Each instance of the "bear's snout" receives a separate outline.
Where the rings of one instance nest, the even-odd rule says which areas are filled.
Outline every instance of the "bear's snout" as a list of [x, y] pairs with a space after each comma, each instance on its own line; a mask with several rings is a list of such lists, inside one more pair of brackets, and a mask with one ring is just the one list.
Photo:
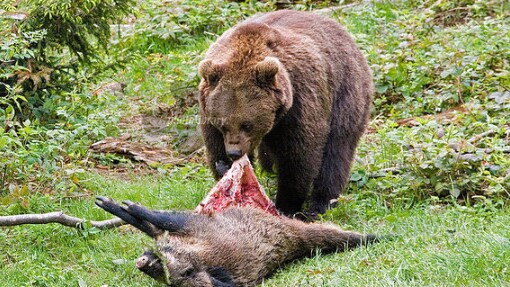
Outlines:
[[227, 151], [227, 155], [230, 159], [234, 161], [240, 158], [243, 154], [241, 150], [235, 149], [233, 150], [229, 150]]

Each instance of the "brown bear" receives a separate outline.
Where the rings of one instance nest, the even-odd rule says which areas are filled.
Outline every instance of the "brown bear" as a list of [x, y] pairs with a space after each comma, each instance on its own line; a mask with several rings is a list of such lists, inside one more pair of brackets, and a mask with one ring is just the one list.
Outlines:
[[288, 215], [302, 211], [304, 202], [308, 199], [308, 211], [314, 213], [325, 213], [331, 202], [347, 184], [356, 146], [365, 129], [369, 117], [373, 87], [371, 73], [366, 61], [350, 36], [341, 25], [334, 21], [312, 13], [284, 10], [264, 14], [247, 20], [226, 31], [208, 50], [203, 61], [199, 65], [199, 73], [202, 78], [199, 88], [200, 124], [204, 137], [209, 163], [217, 180], [227, 170], [232, 161], [246, 154], [253, 156], [256, 150], [260, 165], [267, 170], [275, 168], [278, 176], [277, 208]]

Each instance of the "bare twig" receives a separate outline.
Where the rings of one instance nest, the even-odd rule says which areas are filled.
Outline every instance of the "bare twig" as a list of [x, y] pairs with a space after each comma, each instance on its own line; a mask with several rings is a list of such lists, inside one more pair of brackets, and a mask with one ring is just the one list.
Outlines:
[[[39, 224], [58, 223], [65, 226], [72, 227], [80, 229], [84, 229], [84, 224], [86, 220], [80, 218], [74, 217], [67, 215], [62, 212], [50, 212], [52, 213], [38, 214], [27, 214], [7, 216], [0, 216], [0, 226], [13, 226], [27, 224]], [[126, 223], [119, 218], [114, 218], [109, 220], [99, 221], [89, 221], [92, 227], [100, 229], [109, 229], [118, 227]]]
[[0, 183], [0, 188], [2, 188], [4, 186], [5, 182], [6, 175], [7, 171], [7, 165], [5, 165], [4, 168], [2, 176]]
[[400, 174], [403, 172], [401, 167], [389, 167], [391, 168], [386, 168], [378, 170], [376, 173], [372, 173], [367, 176], [370, 178], [378, 178], [387, 176], [387, 174], [391, 172], [392, 174], [397, 175], [395, 174]]
[[490, 136], [497, 132], [490, 130], [485, 132], [484, 132], [480, 134], [476, 135], [469, 139], [468, 140], [469, 143], [474, 143], [487, 136]]
[[359, 3], [350, 3], [352, 4], [348, 4], [340, 6], [334, 6], [326, 8], [316, 10], [313, 12], [322, 15], [337, 14], [337, 12], [345, 11], [350, 9], [356, 6], [358, 6], [361, 4]]

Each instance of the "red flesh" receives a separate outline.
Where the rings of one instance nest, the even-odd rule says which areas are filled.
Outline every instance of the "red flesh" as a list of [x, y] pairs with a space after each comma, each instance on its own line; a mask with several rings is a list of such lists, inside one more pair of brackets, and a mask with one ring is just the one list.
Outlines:
[[233, 163], [231, 168], [200, 203], [195, 210], [196, 213], [209, 214], [223, 211], [229, 207], [234, 206], [249, 206], [259, 208], [275, 216], [280, 216], [273, 202], [267, 196], [258, 182], [253, 169], [246, 154], [243, 157]]

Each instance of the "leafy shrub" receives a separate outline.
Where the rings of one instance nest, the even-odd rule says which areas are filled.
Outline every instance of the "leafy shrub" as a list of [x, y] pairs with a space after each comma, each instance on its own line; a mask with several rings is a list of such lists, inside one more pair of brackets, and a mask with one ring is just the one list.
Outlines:
[[83, 0], [77, 1], [59, 0], [11, 1], [1, 6], [0, 31], [1, 44], [0, 59], [0, 188], [4, 203], [12, 203], [13, 199], [19, 198], [19, 190], [73, 191], [68, 188], [76, 185], [68, 174], [64, 174], [63, 166], [84, 156], [91, 141], [114, 131], [117, 119], [114, 112], [108, 110], [107, 106], [114, 107], [118, 104], [118, 99], [105, 95], [92, 95], [89, 91], [92, 78], [108, 68], [112, 64], [103, 60], [108, 58], [103, 56], [109, 42], [110, 34], [110, 24], [122, 18], [129, 13], [134, 0], [103, 0], [99, 1]]
[[[70, 91], [83, 88], [78, 85], [85, 83], [87, 79], [87, 72], [93, 75], [95, 71], [102, 70], [105, 66], [101, 59], [101, 50], [106, 50], [110, 36], [110, 22], [119, 19], [129, 13], [133, 0], [108, 0], [96, 1], [84, 0], [78, 1], [56, 0], [47, 1], [37, 0], [24, 3], [7, 5], [2, 13], [6, 15], [0, 23], [1, 33], [3, 37], [0, 59], [3, 63], [0, 67], [0, 77], [2, 81], [0, 88], [0, 95], [3, 99], [4, 107], [10, 102], [15, 103], [18, 108], [19, 112], [25, 112], [25, 118], [34, 110], [44, 105], [45, 95], [50, 94], [54, 91]], [[19, 99], [26, 103], [21, 105]]]
[[200, 1], [196, 0], [180, 0], [176, 1], [147, 1], [142, 7], [142, 11], [132, 29], [128, 29], [127, 34], [122, 40], [122, 45], [127, 46], [131, 49], [135, 48], [144, 53], [167, 53], [171, 48], [195, 46], [206, 38], [215, 38], [225, 30], [241, 20], [257, 12], [272, 10], [273, 6], [269, 1], [265, 3], [258, 1], [236, 2], [221, 0]]
[[510, 187], [510, 141], [510, 92], [495, 92], [489, 96], [487, 101], [474, 100], [465, 104], [465, 109], [451, 113], [448, 119], [437, 116], [414, 119], [414, 126], [407, 127], [390, 120], [385, 123], [378, 121], [376, 133], [367, 135], [367, 143], [360, 146], [358, 153], [360, 160], [355, 166], [351, 179], [355, 184], [350, 186], [357, 191], [381, 194], [385, 199], [411, 201], [427, 199], [432, 197], [468, 200], [480, 198], [508, 198]]
[[[387, 114], [398, 113], [399, 118], [437, 113], [461, 104], [472, 98], [485, 97], [491, 93], [498, 91], [498, 87], [508, 87], [508, 76], [504, 67], [509, 65], [510, 47], [504, 43], [510, 42], [509, 24], [504, 16], [508, 14], [500, 3], [483, 1], [438, 1], [434, 3], [425, 1], [396, 1], [391, 4], [384, 1], [360, 5], [339, 14], [339, 21], [343, 22], [353, 34], [362, 49], [367, 49], [366, 53], [372, 68], [377, 91], [375, 104], [377, 111]], [[466, 14], [464, 25], [449, 25], [445, 27], [435, 19], [442, 17], [447, 13], [455, 13], [460, 11]], [[489, 14], [495, 16], [486, 18]]]
[[[373, 131], [359, 148], [359, 162], [355, 165], [351, 180], [352, 191], [379, 195], [388, 202], [401, 201], [409, 202], [432, 198], [469, 200], [490, 197], [508, 197], [510, 189], [509, 132], [510, 112], [510, 75], [507, 68], [510, 64], [509, 32], [508, 3], [484, 1], [385, 1], [360, 4], [338, 12], [338, 19], [347, 27], [366, 54], [373, 71], [376, 88]], [[452, 119], [446, 120], [437, 113], [455, 114]], [[412, 120], [416, 122], [411, 126], [407, 126], [398, 119]], [[456, 108], [460, 112], [450, 112]]]

